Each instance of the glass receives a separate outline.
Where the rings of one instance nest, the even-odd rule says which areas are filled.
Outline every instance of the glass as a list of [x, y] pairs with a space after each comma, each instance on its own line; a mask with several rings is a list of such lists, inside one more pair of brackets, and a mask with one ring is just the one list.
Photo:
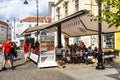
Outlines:
[[114, 38], [114, 33], [109, 33], [111, 34], [105, 34], [103, 38], [103, 48], [114, 48], [115, 41]]

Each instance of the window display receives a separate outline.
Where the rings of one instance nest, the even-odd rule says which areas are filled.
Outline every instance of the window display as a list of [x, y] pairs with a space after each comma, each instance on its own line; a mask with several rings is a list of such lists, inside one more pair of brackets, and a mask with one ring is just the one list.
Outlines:
[[55, 58], [56, 60], [55, 56], [56, 57], [55, 55], [54, 44], [54, 36], [53, 35], [41, 34], [40, 35], [40, 40], [35, 42], [36, 43], [32, 43], [31, 46], [30, 59], [31, 59], [35, 62], [37, 63], [39, 68], [44, 67], [58, 66], [57, 65]]
[[42, 52], [47, 51], [54, 50], [54, 36], [49, 36], [43, 35], [45, 36], [41, 36], [41, 51], [44, 51]]
[[57, 64], [55, 58], [54, 44], [54, 36], [50, 35], [41, 35], [40, 38], [41, 39], [40, 44], [41, 45], [40, 52], [39, 60], [38, 67], [44, 67], [57, 66]]
[[109, 33], [111, 34], [104, 34], [103, 41], [103, 48], [114, 48], [115, 41], [114, 38], [114, 33]]

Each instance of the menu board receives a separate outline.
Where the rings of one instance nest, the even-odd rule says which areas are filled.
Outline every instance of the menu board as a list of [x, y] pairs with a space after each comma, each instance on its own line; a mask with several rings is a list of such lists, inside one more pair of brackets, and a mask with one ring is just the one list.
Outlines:
[[56, 60], [55, 56], [56, 57], [55, 55], [54, 44], [54, 36], [50, 35], [41, 35], [40, 38], [40, 53], [38, 65], [39, 68], [44, 67], [58, 66], [57, 65], [55, 58]]

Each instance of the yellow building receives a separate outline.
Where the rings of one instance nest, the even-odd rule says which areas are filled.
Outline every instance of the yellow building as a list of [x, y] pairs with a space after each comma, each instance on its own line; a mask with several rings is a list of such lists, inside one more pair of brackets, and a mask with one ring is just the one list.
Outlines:
[[[120, 50], [120, 33], [115, 33], [115, 49], [116, 49]], [[120, 52], [119, 55], [120, 57]]]

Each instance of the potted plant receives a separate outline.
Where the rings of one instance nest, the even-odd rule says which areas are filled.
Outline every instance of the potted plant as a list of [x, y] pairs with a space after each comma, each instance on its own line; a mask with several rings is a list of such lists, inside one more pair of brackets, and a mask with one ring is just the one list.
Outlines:
[[119, 55], [120, 50], [116, 49], [114, 49], [113, 52], [116, 56], [120, 56]]

